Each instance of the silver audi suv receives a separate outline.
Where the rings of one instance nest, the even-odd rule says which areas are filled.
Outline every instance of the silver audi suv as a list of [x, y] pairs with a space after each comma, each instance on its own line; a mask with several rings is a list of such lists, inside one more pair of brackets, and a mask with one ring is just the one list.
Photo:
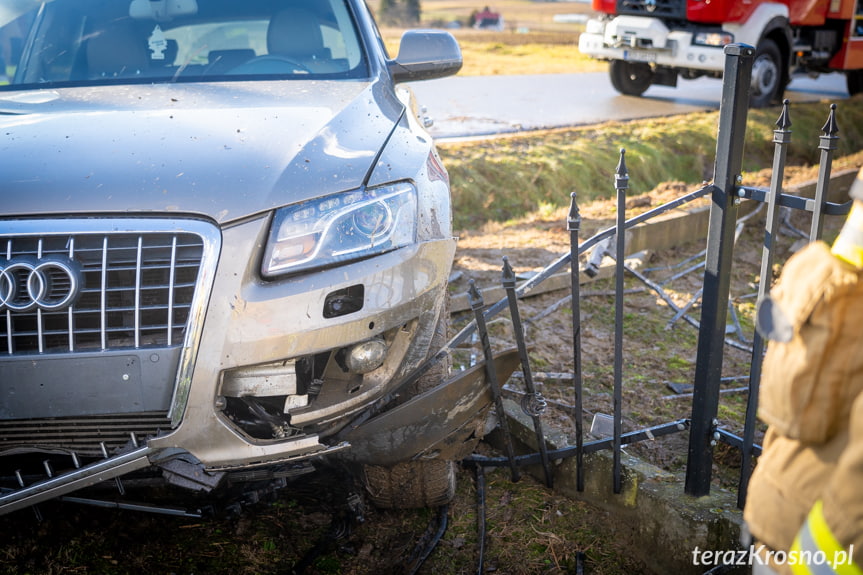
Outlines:
[[363, 0], [10, 0], [0, 4], [0, 51], [8, 80], [0, 87], [0, 478], [0, 514], [107, 482], [119, 486], [139, 474], [203, 492], [248, 479], [278, 481], [335, 458], [360, 469], [375, 503], [392, 506], [431, 505], [452, 496], [453, 461], [480, 432], [477, 416], [490, 402], [481, 385], [446, 379], [446, 358], [428, 361], [446, 340], [446, 288], [454, 252], [448, 177], [409, 90], [400, 84], [457, 73], [462, 53], [451, 34], [420, 29], [403, 34], [398, 56], [391, 59]]

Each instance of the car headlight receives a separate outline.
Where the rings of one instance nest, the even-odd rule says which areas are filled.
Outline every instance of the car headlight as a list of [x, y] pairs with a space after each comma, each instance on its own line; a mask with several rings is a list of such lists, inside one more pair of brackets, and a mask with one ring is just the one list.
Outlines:
[[307, 201], [276, 210], [262, 265], [262, 274], [266, 277], [323, 267], [367, 257], [414, 243], [416, 236], [417, 208], [417, 191], [411, 183], [403, 182], [383, 187], [351, 191]]

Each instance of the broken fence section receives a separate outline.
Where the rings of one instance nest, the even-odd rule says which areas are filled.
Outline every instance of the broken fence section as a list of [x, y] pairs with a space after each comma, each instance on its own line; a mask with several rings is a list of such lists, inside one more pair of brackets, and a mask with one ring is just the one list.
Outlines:
[[[505, 386], [522, 397], [521, 408], [532, 419], [539, 452], [516, 456], [504, 417], [499, 417], [506, 438], [504, 458], [473, 455], [466, 461], [480, 467], [509, 466], [513, 480], [518, 480], [520, 466], [542, 465], [547, 486], [552, 486], [551, 462], [566, 458], [576, 458], [577, 490], [584, 490], [584, 455], [601, 450], [613, 451], [612, 482], [615, 494], [621, 492], [621, 448], [626, 445], [689, 430], [689, 440], [684, 491], [696, 497], [710, 493], [714, 446], [720, 441], [742, 450], [738, 505], [742, 509], [754, 456], [760, 455], [760, 446], [756, 443], [758, 392], [765, 343], [758, 332], [747, 334], [741, 327], [729, 297], [733, 250], [743, 225], [756, 211], [739, 216], [739, 207], [742, 201], [758, 202], [757, 211], [766, 208], [765, 229], [758, 297], [763, 298], [769, 292], [777, 233], [783, 227], [805, 236], [783, 219], [781, 208], [807, 211], [813, 215], [808, 241], [820, 239], [825, 215], [847, 215], [851, 203], [837, 204], [827, 201], [833, 152], [836, 148], [838, 129], [832, 104], [820, 138], [821, 162], [814, 200], [782, 192], [787, 150], [791, 140], [790, 102], [785, 100], [774, 133], [774, 158], [770, 188], [766, 190], [743, 186], [741, 174], [750, 82], [754, 52], [749, 46], [733, 45], [726, 48], [726, 66], [720, 112], [714, 181], [690, 193], [626, 220], [626, 192], [629, 182], [625, 151], [621, 149], [614, 181], [617, 204], [617, 224], [582, 241], [579, 237], [581, 221], [576, 194], [572, 194], [566, 226], [570, 234], [570, 250], [518, 286], [508, 258], [503, 258], [501, 283], [505, 296], [486, 306], [480, 289], [471, 281], [469, 299], [476, 318], [463, 328], [438, 355], [450, 353], [471, 339], [481, 342], [486, 360], [491, 355], [487, 322], [502, 311], [509, 310], [522, 367], [517, 383]], [[626, 433], [622, 431], [624, 368], [624, 277], [628, 274], [663, 299], [674, 313], [668, 325], [683, 320], [699, 331], [694, 381], [677, 395], [691, 398], [691, 417]], [[575, 445], [548, 450], [542, 419], [548, 403], [537, 390], [527, 352], [528, 345], [519, 308], [519, 299], [540, 288], [545, 281], [560, 276], [569, 267], [571, 295], [554, 305], [552, 312], [569, 303], [572, 309], [573, 373], [555, 375], [572, 383], [573, 402], [570, 408], [575, 429]], [[703, 271], [703, 285], [685, 306], [678, 306], [663, 288], [668, 280], [657, 282], [626, 262], [625, 243], [626, 230], [708, 195], [712, 199], [706, 250], [678, 264], [681, 269], [672, 278]], [[594, 418], [593, 426], [605, 424], [609, 437], [585, 442], [580, 300], [580, 273], [592, 274], [605, 255], [614, 258], [615, 280], [613, 414]], [[723, 428], [717, 418], [720, 396], [732, 392], [749, 392], [743, 436], [738, 436]], [[750, 373], [745, 387], [720, 389], [723, 357], [726, 345], [752, 354]], [[487, 379], [495, 387], [497, 380], [492, 361], [485, 361], [492, 371]], [[494, 389], [496, 410], [503, 413], [499, 390]], [[690, 310], [700, 300], [700, 318], [691, 317]], [[727, 335], [728, 318], [734, 326], [735, 338]]]

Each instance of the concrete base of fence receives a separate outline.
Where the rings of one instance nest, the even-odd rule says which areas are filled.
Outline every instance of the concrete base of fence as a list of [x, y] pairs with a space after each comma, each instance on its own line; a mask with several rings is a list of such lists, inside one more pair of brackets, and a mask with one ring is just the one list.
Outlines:
[[[626, 542], [632, 554], [653, 573], [665, 575], [669, 573], [700, 575], [712, 569], [714, 553], [719, 551], [729, 558], [732, 551], [744, 550], [740, 543], [742, 515], [736, 506], [736, 496], [726, 490], [714, 489], [709, 496], [697, 498], [684, 494], [684, 476], [667, 472], [628, 454], [622, 452], [622, 491], [618, 494], [613, 493], [613, 460], [611, 451], [603, 451], [585, 456], [585, 484], [583, 492], [577, 490], [575, 458], [569, 458], [553, 464], [553, 487], [556, 492], [576, 500], [585, 502], [603, 511], [602, 520], [597, 521], [596, 531]], [[538, 449], [532, 421], [515, 402], [505, 400], [509, 428], [518, 450], [536, 453]], [[547, 430], [546, 439], [549, 449], [571, 446], [564, 437], [556, 437]], [[541, 482], [545, 481], [544, 471], [540, 465], [523, 469]], [[494, 433], [486, 439], [495, 446], [500, 440], [500, 436]], [[722, 572], [725, 573], [749, 573], [749, 567]], [[703, 551], [714, 552], [705, 557]]]

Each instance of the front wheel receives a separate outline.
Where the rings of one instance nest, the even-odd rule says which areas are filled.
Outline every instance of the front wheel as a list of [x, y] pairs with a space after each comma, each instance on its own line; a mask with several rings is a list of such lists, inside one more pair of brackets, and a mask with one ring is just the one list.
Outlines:
[[[449, 502], [455, 495], [456, 483], [456, 462], [448, 459], [418, 459], [387, 466], [364, 465], [362, 480], [369, 498], [376, 507], [383, 509], [403, 509], [441, 506]], [[413, 385], [406, 389], [402, 401], [406, 401], [438, 385], [448, 377], [451, 367], [451, 357], [447, 355], [430, 367]], [[445, 346], [449, 337], [450, 317], [448, 296], [446, 296], [430, 344], [429, 357], [435, 354]]]
[[653, 81], [654, 73], [650, 66], [645, 63], [622, 61], [624, 60], [612, 60], [609, 67], [610, 78], [613, 86], [620, 94], [635, 96], [640, 96], [649, 88]]
[[449, 503], [455, 495], [456, 483], [456, 465], [454, 461], [435, 459], [403, 462], [389, 467], [365, 465], [363, 471], [363, 482], [370, 499], [375, 506], [382, 509], [400, 509], [436, 507]]
[[784, 91], [784, 83], [782, 71], [782, 59], [780, 51], [776, 43], [770, 39], [764, 39], [759, 44], [755, 52], [752, 70], [750, 108], [762, 108], [778, 102], [781, 98]]
[[851, 70], [846, 71], [846, 85], [850, 96], [853, 96], [859, 93], [863, 92], [863, 70], [859, 69]]

